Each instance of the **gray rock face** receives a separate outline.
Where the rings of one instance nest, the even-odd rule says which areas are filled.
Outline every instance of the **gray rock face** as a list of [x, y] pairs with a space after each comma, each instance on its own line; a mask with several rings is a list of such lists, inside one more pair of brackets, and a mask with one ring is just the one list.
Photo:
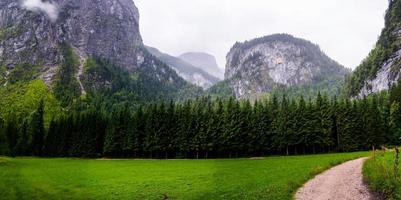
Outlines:
[[132, 0], [57, 0], [51, 1], [58, 9], [58, 16], [56, 20], [50, 19], [48, 14], [42, 12], [29, 10], [21, 6], [18, 1], [12, 0], [1, 0], [0, 5], [0, 63], [11, 68], [19, 63], [28, 63], [46, 66], [50, 71], [52, 67], [58, 66], [61, 60], [59, 45], [62, 43], [67, 43], [72, 46], [81, 57], [86, 57], [90, 56], [97, 57], [106, 58], [121, 66], [131, 70], [138, 68], [138, 62], [137, 51], [142, 45], [142, 41], [139, 30], [139, 13]]
[[159, 59], [164, 62], [177, 72], [177, 74], [183, 78], [187, 81], [203, 88], [204, 89], [208, 89], [220, 80], [217, 77], [213, 76], [201, 69], [196, 67], [189, 63], [181, 59], [161, 52], [157, 49], [152, 47], [147, 47], [148, 51]]
[[401, 58], [401, 50], [399, 50], [392, 55], [390, 59], [389, 59], [383, 64], [382, 65], [374, 78], [372, 79], [367, 80], [357, 96], [361, 98], [370, 94], [378, 92], [385, 90], [387, 90], [397, 83], [401, 76], [401, 71], [397, 70], [394, 70], [393, 66], [397, 66]]
[[[80, 65], [76, 71], [75, 76], [80, 86], [81, 94], [86, 94], [88, 89], [100, 89], [103, 85], [105, 90], [111, 85], [110, 81], [99, 78], [95, 80], [86, 80], [84, 65], [88, 57], [106, 60], [125, 72], [142, 75], [141, 87], [136, 87], [138, 93], [147, 93], [162, 96], [168, 98], [176, 98], [176, 94], [192, 86], [166, 65], [148, 52], [143, 44], [139, 29], [139, 13], [132, 0], [53, 0], [41, 1], [40, 5], [23, 4], [29, 0], [0, 0], [0, 70], [7, 66], [6, 75], [17, 65], [24, 63], [38, 66], [42, 66], [41, 71], [37, 78], [44, 80], [47, 85], [51, 87], [64, 60], [61, 47], [70, 47], [76, 55]], [[0, 79], [7, 84], [7, 76], [3, 75]], [[148, 88], [153, 91], [144, 91]]]
[[345, 76], [349, 71], [331, 59], [322, 52], [319, 47], [305, 40], [300, 39], [284, 34], [277, 34], [253, 40], [235, 44], [227, 56], [227, 62], [225, 75], [225, 79], [229, 80], [237, 98], [245, 98], [255, 94], [269, 92], [276, 86], [285, 86], [289, 87], [293, 86], [311, 84], [321, 81], [330, 76]]
[[198, 52], [189, 52], [183, 54], [179, 56], [179, 58], [191, 64], [196, 67], [201, 69], [212, 75], [221, 79], [225, 78], [224, 77], [224, 73], [223, 70], [219, 68], [216, 60], [214, 56], [206, 53]]
[[374, 93], [389, 89], [398, 83], [401, 77], [401, 15], [399, 14], [401, 9], [401, 0], [390, 0], [388, 9], [385, 16], [385, 26], [374, 49], [371, 52], [366, 59], [362, 61], [361, 65], [357, 67], [348, 83], [347, 87], [352, 89], [349, 95], [353, 97], [362, 97]]

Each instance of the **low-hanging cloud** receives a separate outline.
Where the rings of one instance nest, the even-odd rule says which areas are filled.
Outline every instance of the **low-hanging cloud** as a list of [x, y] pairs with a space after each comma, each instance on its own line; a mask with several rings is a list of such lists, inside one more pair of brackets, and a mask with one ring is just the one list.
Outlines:
[[55, 22], [56, 21], [58, 17], [59, 11], [57, 4], [49, 1], [37, 0], [21, 0], [20, 3], [21, 7], [28, 10], [35, 12], [38, 12], [46, 14], [49, 19], [53, 22]]

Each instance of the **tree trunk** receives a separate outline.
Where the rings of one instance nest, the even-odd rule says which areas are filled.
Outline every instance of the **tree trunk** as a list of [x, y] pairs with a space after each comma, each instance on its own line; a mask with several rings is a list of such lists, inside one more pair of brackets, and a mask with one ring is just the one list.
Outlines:
[[373, 153], [373, 157], [374, 161], [376, 156], [375, 155], [375, 147], [376, 146], [372, 145]]
[[395, 149], [395, 154], [394, 169], [394, 174], [396, 180], [398, 173], [399, 157], [399, 153], [398, 146], [396, 146]]
[[205, 156], [206, 159], [208, 159], [208, 151], [206, 151]]
[[338, 151], [340, 148], [340, 139], [338, 131], [337, 133], [337, 145]]
[[199, 150], [197, 150], [196, 155], [196, 159], [199, 159]]
[[289, 146], [287, 144], [286, 149], [286, 155], [289, 156]]

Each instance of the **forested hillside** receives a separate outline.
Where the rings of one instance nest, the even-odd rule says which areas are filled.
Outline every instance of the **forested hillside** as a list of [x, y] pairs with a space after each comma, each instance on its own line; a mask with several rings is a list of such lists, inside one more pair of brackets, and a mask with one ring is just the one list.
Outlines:
[[360, 100], [338, 99], [319, 94], [316, 99], [307, 100], [303, 98], [289, 99], [284, 96], [279, 98], [274, 96], [267, 101], [256, 101], [253, 105], [248, 101], [239, 101], [232, 99], [222, 100], [205, 98], [179, 103], [170, 102], [141, 106], [136, 109], [131, 109], [126, 105], [115, 106], [110, 114], [99, 105], [82, 105], [80, 110], [66, 113], [60, 116], [54, 116], [48, 126], [44, 123], [45, 110], [41, 102], [35, 112], [23, 117], [12, 117], [2, 121], [0, 139], [1, 154], [25, 156], [47, 156], [105, 157], [189, 158], [256, 156], [278, 154], [299, 154], [338, 151], [347, 151], [364, 150], [383, 144], [397, 144], [401, 135], [401, 86], [392, 88], [391, 92], [374, 95]]
[[46, 12], [28, 8], [22, 5], [23, 1], [5, 0], [0, 2], [0, 117], [5, 118], [15, 115], [19, 118], [31, 114], [39, 104], [40, 99], [43, 99], [46, 113], [45, 122], [49, 124], [51, 112], [61, 115], [66, 111], [83, 109], [79, 105], [99, 103], [110, 111], [113, 106], [130, 103], [131, 108], [144, 103], [172, 100], [179, 101], [184, 99], [193, 98], [203, 93], [202, 89], [187, 82], [165, 63], [159, 60], [148, 52], [142, 42], [142, 38], [139, 31], [139, 12], [132, 0], [106, 0], [98, 1], [60, 0], [49, 2], [48, 5], [57, 10], [57, 15], [51, 18]]
[[347, 79], [344, 89], [345, 90], [345, 94], [351, 97], [362, 96], [388, 89], [392, 86], [397, 83], [400, 78], [401, 54], [400, 50], [401, 46], [401, 0], [390, 0], [388, 9], [385, 16], [385, 26], [374, 48], [370, 53], [367, 58], [362, 61], [362, 62]]

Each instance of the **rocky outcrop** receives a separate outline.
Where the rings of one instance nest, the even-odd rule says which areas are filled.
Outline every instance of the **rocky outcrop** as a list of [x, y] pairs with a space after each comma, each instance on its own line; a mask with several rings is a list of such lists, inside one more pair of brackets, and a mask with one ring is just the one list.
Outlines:
[[362, 97], [374, 93], [390, 89], [393, 85], [397, 84], [401, 77], [401, 4], [401, 0], [390, 0], [388, 9], [385, 16], [385, 26], [383, 29], [375, 48], [370, 53], [366, 59], [362, 61], [361, 65], [356, 68], [352, 75], [348, 78], [345, 86], [345, 90], [348, 96], [355, 97]]
[[1, 0], [0, 5], [0, 66], [10, 71], [17, 65], [25, 63], [42, 67], [39, 77], [51, 86], [62, 64], [65, 60], [62, 54], [62, 46], [68, 46], [73, 50], [80, 63], [75, 75], [81, 88], [81, 92], [85, 93], [84, 85], [81, 80], [85, 72], [83, 68], [86, 60], [89, 58], [104, 59], [125, 71], [135, 73], [139, 71], [149, 78], [144, 78], [150, 82], [154, 80], [171, 88], [184, 87], [187, 83], [166, 65], [147, 52], [143, 44], [139, 29], [139, 13], [132, 0], [51, 0], [47, 1], [15, 0]]
[[57, 65], [60, 61], [59, 44], [65, 42], [78, 49], [86, 56], [91, 56], [108, 58], [117, 64], [133, 70], [138, 67], [136, 53], [138, 47], [142, 45], [142, 40], [139, 31], [139, 13], [132, 0], [101, 0], [93, 1], [71, 0], [60, 0], [52, 1], [57, 7], [59, 11], [58, 16], [56, 20], [49, 19], [48, 15], [38, 12], [28, 10], [24, 7], [14, 0], [3, 0], [0, 4], [0, 17], [1, 45], [0, 58], [3, 64], [11, 67], [18, 63], [25, 62], [35, 64], [41, 64], [47, 66]]
[[226, 66], [225, 79], [229, 81], [232, 88], [237, 98], [246, 98], [256, 94], [267, 93], [271, 91], [277, 86], [284, 86], [288, 87], [300, 85], [314, 84], [324, 80], [332, 76], [337, 76], [344, 77], [349, 71], [331, 59], [321, 51], [319, 47], [305, 40], [296, 38], [290, 35], [284, 34], [277, 34], [256, 39], [242, 43], [236, 43], [227, 55], [227, 62]]
[[179, 56], [179, 58], [191, 64], [196, 67], [201, 69], [212, 75], [221, 79], [225, 78], [224, 77], [224, 70], [220, 69], [214, 56], [206, 53], [198, 52], [189, 52], [183, 54]]
[[148, 51], [159, 59], [164, 62], [177, 72], [177, 74], [189, 82], [203, 88], [204, 89], [208, 89], [220, 80], [217, 77], [213, 76], [201, 69], [181, 59], [161, 52], [157, 49], [152, 47], [147, 47]]
[[399, 50], [392, 55], [390, 59], [386, 60], [380, 67], [380, 68], [375, 77], [371, 79], [368, 79], [365, 83], [357, 96], [359, 97], [363, 97], [373, 93], [376, 93], [384, 90], [388, 90], [390, 88], [394, 85], [398, 83], [398, 81], [401, 77], [401, 73], [400, 69], [401, 65], [401, 50]]

